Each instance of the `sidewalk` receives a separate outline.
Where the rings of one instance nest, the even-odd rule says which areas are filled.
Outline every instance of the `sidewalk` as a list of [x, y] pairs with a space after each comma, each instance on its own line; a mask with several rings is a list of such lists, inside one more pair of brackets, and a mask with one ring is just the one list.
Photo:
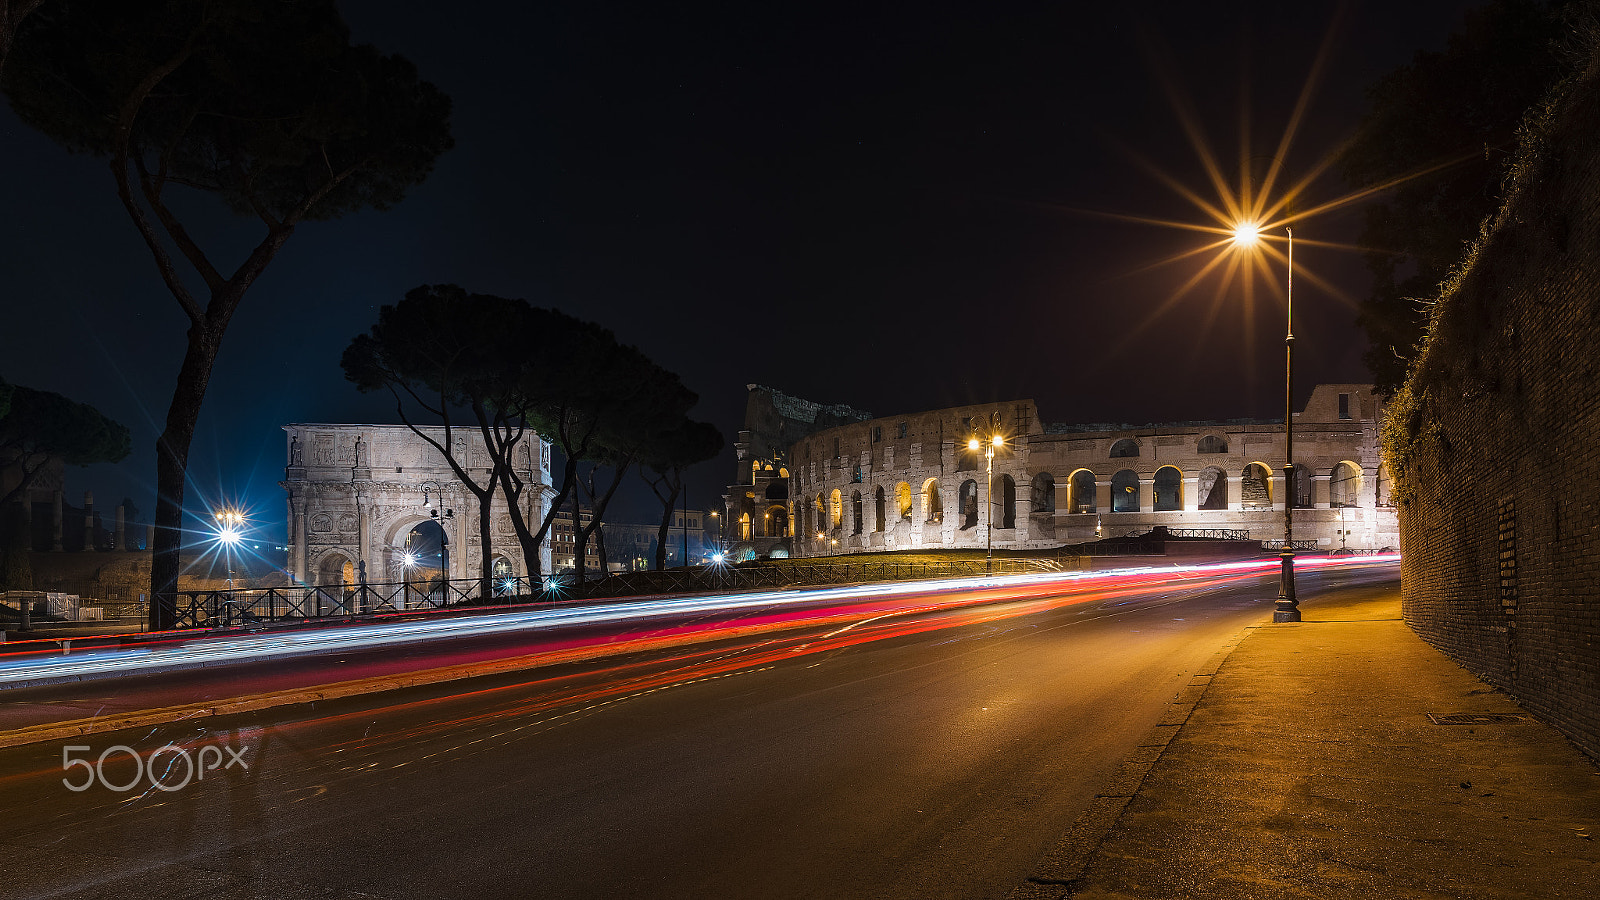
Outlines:
[[[1302, 602], [1304, 623], [1255, 627], [1216, 667], [1198, 676], [1143, 751], [1073, 833], [1012, 896], [1014, 900], [1053, 898], [1516, 898], [1590, 898], [1600, 893], [1600, 769], [1568, 741], [1417, 638], [1401, 620], [1398, 591], [1344, 592]], [[1428, 714], [1520, 717], [1435, 725]]]

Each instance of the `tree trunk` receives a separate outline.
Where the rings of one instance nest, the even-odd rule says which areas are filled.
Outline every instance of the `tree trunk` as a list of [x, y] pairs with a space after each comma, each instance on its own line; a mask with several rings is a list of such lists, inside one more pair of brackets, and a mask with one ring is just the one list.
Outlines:
[[664, 498], [663, 514], [659, 525], [655, 566], [656, 571], [664, 571], [666, 567], [666, 560], [671, 518], [675, 509], [682, 486], [681, 478], [675, 483], [668, 479], [663, 479], [671, 488], [669, 495]]
[[199, 322], [189, 328], [187, 347], [167, 416], [166, 427], [157, 442], [157, 498], [149, 612], [149, 626], [152, 631], [168, 630], [177, 626], [178, 581], [181, 570], [184, 504], [188, 455], [220, 342], [220, 335], [213, 335]]

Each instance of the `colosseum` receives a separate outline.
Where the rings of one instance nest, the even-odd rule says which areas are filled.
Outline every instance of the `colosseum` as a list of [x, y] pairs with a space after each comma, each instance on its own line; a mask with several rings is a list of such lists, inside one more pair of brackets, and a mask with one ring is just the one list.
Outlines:
[[733, 558], [829, 555], [928, 548], [1049, 548], [1154, 529], [1247, 532], [1251, 540], [1283, 540], [1284, 503], [1292, 505], [1296, 545], [1311, 541], [1320, 550], [1398, 547], [1398, 520], [1379, 456], [1378, 432], [1383, 406], [1368, 384], [1319, 385], [1294, 420], [1295, 462], [1292, 488], [1285, 485], [1282, 419], [1234, 419], [1144, 425], [1042, 423], [1031, 399], [877, 418], [849, 407], [813, 404], [760, 385], [749, 385], [746, 424], [737, 441], [738, 478], [724, 497]]

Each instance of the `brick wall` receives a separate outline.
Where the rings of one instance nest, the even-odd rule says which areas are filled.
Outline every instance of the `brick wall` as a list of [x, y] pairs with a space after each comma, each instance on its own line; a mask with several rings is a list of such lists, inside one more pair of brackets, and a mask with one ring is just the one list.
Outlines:
[[1600, 122], [1600, 54], [1596, 54], [1522, 151], [1520, 171], [1499, 217], [1437, 310], [1422, 360], [1391, 410], [1397, 422], [1386, 440], [1401, 488], [1404, 617], [1416, 633], [1563, 730], [1593, 756], [1600, 757], [1600, 395], [1600, 147], [1594, 123]]

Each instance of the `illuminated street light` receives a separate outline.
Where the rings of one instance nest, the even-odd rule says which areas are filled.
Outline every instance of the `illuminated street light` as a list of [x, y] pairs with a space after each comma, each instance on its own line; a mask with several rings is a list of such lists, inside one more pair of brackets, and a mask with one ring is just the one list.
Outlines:
[[222, 546], [227, 568], [227, 589], [231, 592], [234, 588], [233, 550], [243, 539], [243, 528], [247, 521], [242, 511], [232, 507], [226, 507], [213, 512], [216, 523], [215, 539]]
[[986, 571], [992, 571], [992, 523], [994, 511], [992, 499], [993, 487], [993, 460], [996, 450], [1004, 446], [1004, 437], [998, 430], [998, 412], [991, 418], [991, 435], [981, 441], [976, 433], [969, 439], [968, 446], [969, 450], [976, 452], [981, 446], [984, 452], [986, 461], [986, 497], [988, 512], [985, 528], [986, 540]]

